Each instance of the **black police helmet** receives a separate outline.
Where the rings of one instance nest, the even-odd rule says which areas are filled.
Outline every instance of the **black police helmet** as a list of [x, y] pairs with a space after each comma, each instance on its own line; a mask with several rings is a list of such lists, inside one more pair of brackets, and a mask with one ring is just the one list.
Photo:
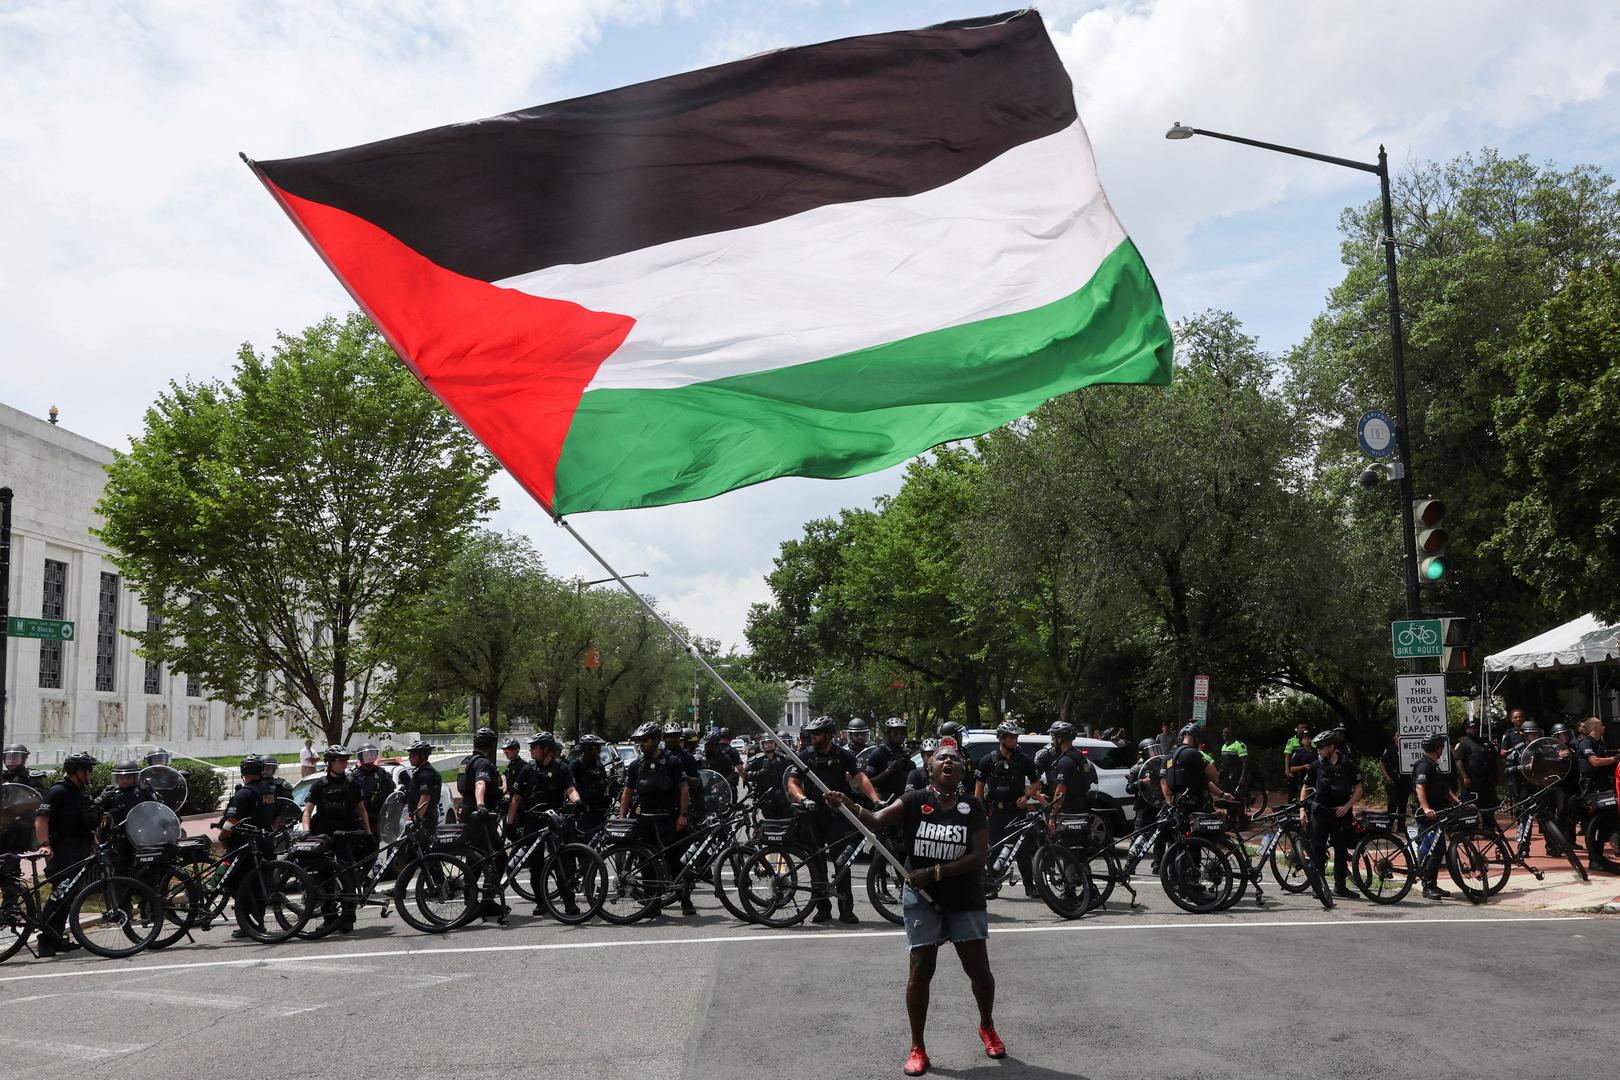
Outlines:
[[864, 719], [859, 717], [855, 717], [850, 720], [846, 726], [846, 731], [853, 733], [855, 732], [866, 733], [870, 730], [868, 722]]
[[1520, 729], [1522, 734], [1528, 737], [1534, 734], [1538, 736], [1542, 734], [1542, 729], [1536, 721], [1527, 719], [1522, 725]]
[[144, 760], [147, 765], [169, 765], [172, 759], [172, 754], [163, 747], [157, 747], [146, 754]]
[[836, 721], [830, 716], [822, 715], [809, 720], [803, 727], [803, 731], [807, 734], [836, 731], [837, 726]]
[[1312, 740], [1314, 745], [1318, 747], [1324, 747], [1328, 745], [1336, 745], [1340, 744], [1340, 737], [1337, 731], [1329, 729], [1316, 734]]
[[583, 747], [589, 747], [598, 749], [605, 745], [605, 741], [599, 736], [593, 733], [588, 733], [581, 736], [578, 740], [576, 745]]
[[434, 748], [432, 744], [422, 739], [418, 739], [407, 748], [408, 753], [414, 754], [419, 753], [426, 755], [431, 754]]
[[1144, 738], [1138, 744], [1139, 751], [1152, 753], [1157, 751], [1158, 744], [1156, 740], [1152, 738]]
[[1065, 739], [1073, 739], [1077, 733], [1073, 724], [1066, 721], [1059, 720], [1052, 723], [1049, 728], [1048, 734], [1052, 740]]
[[473, 735], [473, 745], [475, 749], [482, 748], [493, 748], [497, 740], [497, 735], [491, 728], [481, 727]]
[[883, 721], [883, 726], [886, 731], [898, 730], [903, 732], [910, 730], [907, 721], [902, 718], [896, 716], [892, 716]]
[[112, 775], [116, 777], [121, 775], [134, 776], [138, 776], [141, 770], [142, 765], [132, 760], [119, 763], [115, 765], [112, 771]]
[[31, 753], [25, 745], [18, 743], [14, 743], [6, 746], [0, 752], [7, 755], [20, 754], [26, 757]]
[[240, 773], [245, 776], [262, 775], [264, 766], [263, 760], [255, 754], [250, 754], [243, 757], [240, 764]]
[[352, 756], [349, 750], [345, 747], [333, 744], [327, 747], [323, 753], [323, 760], [329, 764], [334, 761], [339, 760], [346, 760]]
[[1443, 749], [1447, 744], [1447, 736], [1442, 733], [1437, 733], [1431, 735], [1424, 739], [1422, 746], [1423, 750], [1427, 752], [1433, 752]]
[[522, 744], [519, 739], [515, 737], [509, 737], [502, 742], [502, 749], [519, 750]]
[[553, 732], [547, 731], [542, 731], [534, 734], [529, 740], [529, 747], [545, 747], [556, 751], [561, 749], [561, 744]]
[[1021, 727], [1015, 722], [1009, 720], [1003, 722], [997, 726], [996, 731], [997, 737], [1018, 736], [1023, 734]]
[[640, 740], [646, 738], [658, 738], [663, 736], [664, 731], [659, 723], [648, 721], [639, 726], [632, 732], [631, 739]]
[[1571, 730], [1565, 723], [1560, 722], [1553, 724], [1549, 734], [1553, 737], [1556, 737], [1561, 734], [1569, 733]]
[[88, 752], [77, 752], [66, 757], [63, 761], [63, 772], [71, 772], [81, 769], [93, 769], [98, 763], [96, 758]]
[[940, 738], [951, 738], [959, 740], [963, 731], [963, 727], [960, 723], [953, 721], [948, 721], [940, 726], [938, 734]]
[[1184, 739], [1190, 736], [1198, 736], [1202, 733], [1202, 729], [1195, 723], [1189, 723], [1180, 728], [1179, 737]]

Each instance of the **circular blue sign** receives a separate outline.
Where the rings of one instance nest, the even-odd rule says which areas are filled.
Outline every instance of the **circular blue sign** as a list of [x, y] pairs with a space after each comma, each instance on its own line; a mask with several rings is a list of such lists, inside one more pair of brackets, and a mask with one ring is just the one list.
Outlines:
[[1386, 457], [1395, 451], [1395, 433], [1393, 421], [1387, 414], [1379, 410], [1371, 410], [1361, 417], [1357, 426], [1357, 437], [1361, 447], [1367, 454], [1375, 458]]

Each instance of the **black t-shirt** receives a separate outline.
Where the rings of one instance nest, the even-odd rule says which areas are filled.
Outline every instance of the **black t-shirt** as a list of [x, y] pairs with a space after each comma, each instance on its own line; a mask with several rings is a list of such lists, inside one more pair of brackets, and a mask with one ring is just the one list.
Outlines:
[[599, 810], [607, 806], [609, 785], [607, 771], [601, 761], [599, 753], [577, 753], [570, 760], [575, 786], [586, 808]]
[[[1303, 765], [1309, 765], [1319, 758], [1318, 751], [1313, 747], [1302, 747], [1293, 750], [1289, 759], [1289, 765], [1291, 769]], [[1302, 783], [1303, 779], [1309, 775], [1308, 773], [1290, 774], [1290, 783], [1296, 786]]]
[[1481, 741], [1470, 736], [1465, 736], [1456, 746], [1455, 755], [1458, 767], [1475, 784], [1490, 781], [1494, 776], [1494, 763], [1489, 752]]
[[1610, 751], [1597, 739], [1590, 735], [1582, 735], [1576, 743], [1576, 762], [1582, 785], [1589, 790], [1598, 790], [1607, 791], [1613, 789], [1615, 765], [1598, 766], [1592, 763], [1591, 757], [1610, 757]]
[[915, 767], [908, 774], [906, 780], [906, 791], [920, 791], [928, 786], [928, 776], [924, 767]]
[[380, 818], [380, 814], [383, 803], [396, 789], [396, 784], [392, 776], [383, 767], [378, 766], [369, 771], [362, 766], [356, 765], [348, 770], [347, 775], [360, 792], [368, 813], [374, 825]]
[[526, 811], [558, 809], [566, 802], [566, 793], [574, 784], [573, 770], [566, 761], [557, 758], [545, 766], [532, 759], [520, 778], [518, 790], [522, 801], [522, 809]]
[[905, 790], [907, 776], [912, 769], [911, 758], [903, 742], [897, 747], [885, 742], [873, 748], [866, 761], [864, 768], [880, 799], [887, 800], [896, 797]]
[[88, 846], [93, 839], [96, 817], [92, 802], [81, 788], [63, 779], [52, 785], [42, 801], [38, 814], [47, 816], [49, 821], [48, 837], [52, 847], [82, 848]]
[[1066, 814], [1086, 811], [1090, 805], [1090, 793], [1096, 773], [1087, 756], [1077, 748], [1072, 747], [1056, 757], [1051, 770], [1054, 797], [1061, 786], [1065, 790], [1060, 812]]
[[1398, 744], [1392, 743], [1383, 749], [1380, 755], [1380, 759], [1384, 767], [1396, 782], [1400, 782], [1404, 779], [1401, 772], [1401, 752]]
[[337, 776], [328, 773], [320, 776], [312, 784], [306, 797], [306, 804], [313, 807], [310, 828], [311, 834], [326, 835], [339, 831], [357, 830], [362, 827], [359, 812], [363, 799], [360, 789], [347, 775]]
[[640, 813], [646, 815], [673, 815], [679, 812], [679, 791], [686, 775], [685, 760], [666, 749], [655, 757], [642, 756], [631, 762], [627, 769], [626, 784], [633, 793], [633, 799]]
[[1452, 800], [1452, 792], [1448, 775], [1442, 770], [1439, 762], [1424, 756], [1417, 761], [1413, 769], [1412, 779], [1415, 792], [1426, 792], [1431, 808], [1438, 809], [1450, 804]]
[[1518, 746], [1525, 744], [1529, 741], [1520, 728], [1511, 728], [1503, 737], [1500, 744], [1501, 750], [1504, 754]]
[[[982, 804], [970, 794], [961, 791], [943, 800], [930, 789], [905, 792], [900, 799], [905, 808], [904, 823], [908, 869], [919, 870], [958, 859], [970, 852], [974, 833], [988, 827], [987, 815]], [[958, 874], [925, 884], [923, 888], [942, 910], [982, 910], [987, 907], [979, 874]]]
[[436, 822], [438, 818], [438, 806], [441, 800], [442, 786], [442, 778], [437, 770], [428, 762], [420, 766], [412, 768], [405, 784], [405, 797], [409, 814], [414, 818], [423, 795], [429, 795], [429, 801], [425, 819]]
[[224, 816], [228, 823], [244, 824], [268, 831], [274, 827], [280, 812], [280, 793], [274, 785], [261, 778], [244, 784], [235, 791], [229, 800]]
[[743, 763], [740, 753], [728, 743], [716, 741], [710, 743], [706, 749], [705, 760], [707, 767], [724, 775], [730, 780], [735, 780], [737, 766]]
[[[824, 754], [812, 748], [799, 754], [810, 773], [821, 780], [830, 790], [847, 795], [854, 794], [848, 777], [857, 771], [858, 767], [855, 754], [833, 743]], [[794, 766], [790, 766], [785, 775], [799, 780], [805, 797], [819, 804], [823, 802], [823, 790]]]
[[[1016, 800], [1022, 797], [1030, 785], [1041, 778], [1032, 759], [1016, 748], [1009, 758], [998, 748], [984, 758], [976, 769], [976, 779], [984, 784], [984, 803], [988, 813], [1006, 813], [1016, 809]], [[1072, 787], [1069, 792], [1071, 799], [1076, 793]]]
[[[482, 809], [495, 810], [499, 807], [502, 797], [499, 771], [493, 761], [477, 752], [464, 758], [458, 769], [457, 783], [464, 810]], [[481, 779], [486, 782], [484, 801], [481, 808], [477, 800], [477, 782]]]
[[1349, 802], [1357, 785], [1361, 782], [1359, 771], [1354, 761], [1341, 753], [1334, 762], [1319, 756], [1306, 775], [1306, 784], [1312, 791], [1311, 802], [1313, 807], [1320, 809], [1335, 809]]
[[508, 761], [502, 771], [505, 783], [505, 791], [509, 794], [519, 791], [523, 774], [531, 762], [519, 757]]

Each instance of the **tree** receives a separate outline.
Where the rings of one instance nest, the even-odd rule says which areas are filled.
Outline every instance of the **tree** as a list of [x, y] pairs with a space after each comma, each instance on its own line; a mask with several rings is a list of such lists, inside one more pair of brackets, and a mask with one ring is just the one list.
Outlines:
[[1492, 544], [1522, 580], [1538, 590], [1563, 618], [1593, 611], [1606, 620], [1620, 620], [1620, 435], [1620, 269], [1611, 263], [1570, 272], [1561, 289], [1526, 319], [1504, 365], [1514, 391], [1496, 400], [1495, 417], [1504, 447], [1508, 476], [1518, 491]]
[[503, 706], [526, 689], [525, 677], [535, 662], [534, 649], [538, 628], [547, 625], [548, 587], [554, 583], [528, 540], [482, 531], [473, 535], [451, 560], [436, 583], [402, 614], [390, 663], [406, 687], [428, 699], [442, 698], [447, 692], [479, 696], [484, 710], [484, 724], [498, 731]]
[[330, 742], [342, 742], [386, 715], [394, 692], [388, 666], [389, 633], [461, 547], [470, 528], [496, 505], [486, 489], [495, 465], [465, 430], [418, 385], [362, 316], [328, 319], [295, 336], [283, 334], [267, 357], [244, 344], [231, 382], [173, 384], [146, 413], [144, 431], [109, 467], [98, 534], [111, 547], [120, 570], [161, 620], [160, 630], [132, 632], [145, 655], [200, 678], [212, 694], [240, 707], [287, 706]]

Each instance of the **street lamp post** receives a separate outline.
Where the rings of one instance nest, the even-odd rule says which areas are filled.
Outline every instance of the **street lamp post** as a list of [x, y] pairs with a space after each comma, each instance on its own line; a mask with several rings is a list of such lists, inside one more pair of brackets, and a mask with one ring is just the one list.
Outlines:
[[1403, 529], [1405, 601], [1407, 618], [1414, 619], [1422, 617], [1414, 530], [1412, 465], [1409, 446], [1403, 341], [1397, 283], [1396, 253], [1389, 173], [1385, 148], [1380, 146], [1376, 165], [1184, 125], [1178, 121], [1165, 133], [1168, 140], [1182, 140], [1201, 135], [1371, 173], [1379, 177], [1382, 208], [1382, 242], [1385, 252], [1388, 311], [1392, 341], [1392, 370], [1394, 386], [1395, 436], [1401, 466], [1398, 477]]
[[[576, 673], [573, 716], [574, 728], [572, 741], [577, 743], [582, 733], [581, 708], [581, 693], [580, 676]], [[582, 596], [584, 588], [622, 579], [612, 577], [576, 582], [576, 597]], [[647, 572], [638, 572], [622, 576], [626, 579], [633, 578], [646, 578], [650, 576]]]

